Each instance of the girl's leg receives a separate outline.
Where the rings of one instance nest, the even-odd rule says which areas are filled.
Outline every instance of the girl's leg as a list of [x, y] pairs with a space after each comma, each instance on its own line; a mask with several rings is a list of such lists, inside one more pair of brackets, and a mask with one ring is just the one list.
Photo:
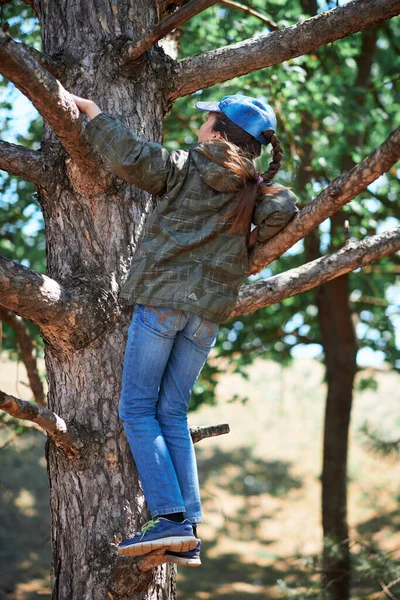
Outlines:
[[189, 518], [194, 523], [202, 522], [200, 495], [196, 459], [187, 419], [187, 412], [192, 389], [206, 360], [211, 348], [215, 343], [219, 325], [192, 313], [185, 313], [190, 315], [186, 325], [177, 335], [170, 354], [161, 383], [157, 413], [157, 417], [173, 463], [177, 476], [185, 507], [185, 518]]
[[134, 308], [125, 352], [119, 413], [124, 422], [124, 428], [138, 471], [144, 492], [152, 517], [165, 514], [185, 511], [185, 506], [175, 469], [166, 443], [156, 416], [157, 405], [161, 380], [173, 346], [176, 334], [182, 318], [182, 311], [175, 311], [168, 309], [156, 312], [156, 308], [138, 304]]

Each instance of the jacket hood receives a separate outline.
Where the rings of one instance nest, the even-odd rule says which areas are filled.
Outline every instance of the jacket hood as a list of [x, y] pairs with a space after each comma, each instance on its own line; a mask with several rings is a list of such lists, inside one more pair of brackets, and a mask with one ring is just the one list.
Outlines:
[[[243, 180], [229, 169], [217, 163], [227, 160], [229, 147], [225, 142], [216, 140], [199, 143], [191, 149], [190, 153], [202, 179], [208, 186], [219, 192], [228, 192], [236, 190], [243, 186]], [[244, 158], [250, 172], [257, 178], [256, 168], [252, 160]]]

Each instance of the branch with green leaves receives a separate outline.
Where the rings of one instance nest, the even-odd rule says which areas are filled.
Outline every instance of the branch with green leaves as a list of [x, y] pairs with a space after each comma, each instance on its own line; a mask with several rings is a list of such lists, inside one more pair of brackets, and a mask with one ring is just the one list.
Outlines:
[[294, 26], [250, 39], [199, 55], [170, 63], [171, 71], [169, 97], [171, 101], [196, 91], [263, 68], [278, 64], [313, 51], [320, 47], [400, 14], [400, 0], [351, 0], [342, 6], [320, 14]]

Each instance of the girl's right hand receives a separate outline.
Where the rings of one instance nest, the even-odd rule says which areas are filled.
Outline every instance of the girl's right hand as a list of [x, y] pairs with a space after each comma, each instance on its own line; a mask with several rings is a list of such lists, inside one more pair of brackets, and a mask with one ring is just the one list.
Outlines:
[[101, 110], [93, 101], [79, 97], [71, 93], [70, 94], [76, 105], [79, 111], [87, 115], [91, 120], [96, 116], [102, 112]]

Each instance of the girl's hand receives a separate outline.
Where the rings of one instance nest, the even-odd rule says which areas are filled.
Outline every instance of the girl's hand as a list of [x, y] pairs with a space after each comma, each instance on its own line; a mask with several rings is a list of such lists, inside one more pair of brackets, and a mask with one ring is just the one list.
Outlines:
[[96, 116], [102, 112], [101, 110], [93, 101], [79, 97], [71, 93], [70, 94], [76, 105], [79, 111], [86, 114], [91, 120]]

